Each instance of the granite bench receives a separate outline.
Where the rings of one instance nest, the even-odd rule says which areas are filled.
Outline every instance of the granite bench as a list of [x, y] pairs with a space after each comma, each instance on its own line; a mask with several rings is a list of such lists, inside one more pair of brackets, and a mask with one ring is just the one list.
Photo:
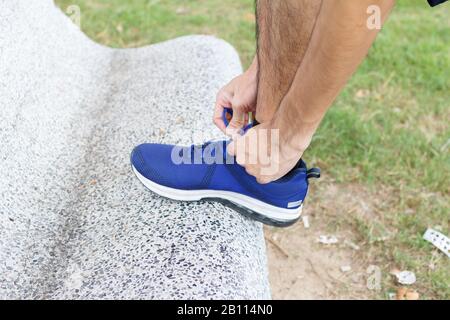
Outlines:
[[0, 299], [270, 299], [262, 226], [217, 203], [181, 203], [160, 198], [144, 188], [130, 170], [129, 155], [134, 146], [144, 142], [197, 143], [221, 136], [211, 122], [214, 98], [218, 89], [241, 71], [238, 55], [228, 43], [210, 36], [188, 36], [139, 49], [112, 49], [93, 42], [49, 0], [0, 0]]

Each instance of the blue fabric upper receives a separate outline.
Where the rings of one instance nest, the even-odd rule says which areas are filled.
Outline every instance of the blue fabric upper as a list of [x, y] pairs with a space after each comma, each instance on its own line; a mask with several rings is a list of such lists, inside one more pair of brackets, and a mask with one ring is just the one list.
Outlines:
[[[131, 162], [138, 172], [148, 179], [158, 184], [175, 189], [190, 190], [220, 190], [233, 192], [246, 195], [272, 205], [283, 208], [298, 208], [305, 197], [308, 189], [307, 168], [303, 161], [286, 176], [276, 181], [263, 185], [258, 183], [254, 177], [250, 175], [226, 153], [226, 141], [218, 141], [199, 146], [194, 146], [182, 148], [178, 146], [157, 144], [143, 144], [134, 149], [131, 156]], [[213, 163], [206, 159], [206, 154], [211, 154], [217, 161]], [[181, 159], [186, 160], [181, 163]]]

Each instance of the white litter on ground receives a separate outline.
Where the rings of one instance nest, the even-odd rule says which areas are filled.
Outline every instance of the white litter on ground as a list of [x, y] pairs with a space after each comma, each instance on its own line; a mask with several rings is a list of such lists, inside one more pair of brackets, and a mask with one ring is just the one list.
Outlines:
[[430, 229], [427, 230], [423, 236], [423, 239], [429, 242], [445, 254], [450, 258], [450, 240], [448, 237], [441, 233], [437, 231], [430, 228]]
[[310, 228], [309, 217], [310, 216], [303, 216], [302, 218], [303, 224], [305, 228], [305, 229], [309, 229]]
[[320, 243], [327, 245], [337, 244], [339, 242], [336, 236], [334, 236], [320, 235], [318, 241]]
[[402, 271], [392, 272], [392, 274], [397, 278], [397, 282], [400, 284], [405, 285], [411, 285], [415, 283], [416, 281], [416, 277], [414, 273], [410, 271], [408, 271], [404, 270], [406, 271]]
[[351, 266], [341, 266], [340, 268], [341, 272], [346, 273], [351, 271], [352, 270]]

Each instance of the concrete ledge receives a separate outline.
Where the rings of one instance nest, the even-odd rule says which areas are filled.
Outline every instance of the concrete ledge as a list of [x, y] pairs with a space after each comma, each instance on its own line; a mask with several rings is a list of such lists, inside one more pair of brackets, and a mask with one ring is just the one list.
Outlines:
[[216, 203], [181, 203], [163, 199], [145, 190], [132, 174], [129, 163], [129, 153], [135, 145], [148, 141], [187, 144], [221, 136], [210, 122], [215, 93], [226, 82], [242, 70], [234, 48], [221, 40], [204, 36], [190, 36], [143, 48], [120, 50], [103, 47], [91, 41], [58, 10], [50, 0], [16, 0], [3, 2], [0, 12], [0, 173], [0, 298], [5, 299], [94, 299], [169, 299], [173, 298], [254, 299], [270, 298], [266, 266], [265, 245], [261, 226]]

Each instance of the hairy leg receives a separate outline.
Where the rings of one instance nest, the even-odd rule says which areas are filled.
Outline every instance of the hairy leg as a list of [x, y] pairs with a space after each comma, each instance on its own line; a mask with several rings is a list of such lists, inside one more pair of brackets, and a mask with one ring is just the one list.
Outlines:
[[257, 103], [256, 112], [256, 120], [261, 123], [270, 121], [279, 107], [282, 100], [292, 84], [294, 77], [307, 49], [321, 5], [322, 0], [256, 0], [257, 26], [258, 60], [259, 65]]

